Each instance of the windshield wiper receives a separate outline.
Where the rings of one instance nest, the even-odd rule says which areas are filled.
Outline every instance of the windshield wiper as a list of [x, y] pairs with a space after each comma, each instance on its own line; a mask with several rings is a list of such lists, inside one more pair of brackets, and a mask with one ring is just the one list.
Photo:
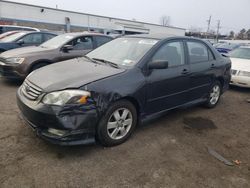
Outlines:
[[111, 66], [115, 68], [119, 68], [118, 64], [114, 63], [110, 61], [104, 60], [106, 59], [93, 58], [93, 60], [99, 61], [105, 63], [105, 64], [109, 64]]
[[82, 57], [96, 64], [100, 64], [98, 62], [91, 58], [85, 55], [83, 56]]

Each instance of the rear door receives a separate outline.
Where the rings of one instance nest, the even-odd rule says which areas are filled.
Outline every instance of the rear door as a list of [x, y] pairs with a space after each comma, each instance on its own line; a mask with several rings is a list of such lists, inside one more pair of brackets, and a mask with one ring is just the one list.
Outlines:
[[158, 69], [152, 70], [151, 74], [146, 77], [147, 83], [147, 93], [146, 110], [148, 114], [156, 113], [157, 112], [162, 111], [173, 108], [186, 103], [188, 101], [189, 77], [189, 66], [186, 61], [185, 54], [184, 46], [182, 40], [172, 40], [174, 41], [169, 41], [159, 48], [157, 52], [153, 56], [151, 61], [157, 61], [159, 60], [168, 61], [169, 65], [168, 69]]
[[208, 93], [210, 89], [210, 87], [213, 81], [215, 73], [216, 63], [214, 55], [210, 49], [206, 44], [201, 41], [195, 40], [186, 40], [186, 45], [188, 53], [188, 58], [190, 66], [190, 85], [189, 100], [191, 101], [205, 97]]

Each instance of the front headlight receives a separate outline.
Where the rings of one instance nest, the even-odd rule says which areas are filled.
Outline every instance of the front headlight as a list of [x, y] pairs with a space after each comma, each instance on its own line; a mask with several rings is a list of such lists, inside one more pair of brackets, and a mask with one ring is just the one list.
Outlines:
[[241, 76], [250, 77], [250, 72], [244, 71], [239, 71], [238, 76]]
[[24, 63], [22, 62], [26, 59], [24, 58], [15, 57], [13, 58], [8, 58], [6, 59], [6, 63], [15, 64], [19, 64]]
[[45, 96], [42, 101], [45, 104], [53, 105], [57, 105], [61, 106], [67, 104], [86, 104], [87, 102], [88, 97], [90, 97], [91, 93], [87, 91], [77, 90], [63, 90], [65, 91], [61, 91], [49, 93], [46, 95]]

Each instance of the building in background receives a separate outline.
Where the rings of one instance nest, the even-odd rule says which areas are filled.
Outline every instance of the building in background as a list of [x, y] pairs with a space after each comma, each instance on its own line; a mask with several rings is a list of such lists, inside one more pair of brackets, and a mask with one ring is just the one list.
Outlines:
[[91, 31], [100, 32], [106, 34], [127, 34], [156, 33], [160, 33], [171, 34], [181, 36], [185, 36], [185, 29], [181, 28], [164, 26], [148, 23], [130, 20], [101, 16], [70, 11], [38, 6], [0, 0], [0, 24], [11, 25], [19, 25], [24, 26], [35, 27], [40, 29], [44, 29], [67, 32], [87, 31]]

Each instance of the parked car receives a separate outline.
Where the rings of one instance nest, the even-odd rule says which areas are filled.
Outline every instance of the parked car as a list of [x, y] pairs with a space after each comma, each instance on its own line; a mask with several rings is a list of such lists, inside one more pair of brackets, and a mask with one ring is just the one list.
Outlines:
[[23, 47], [31, 46], [35, 46], [39, 45], [48, 40], [58, 35], [55, 35], [57, 34], [47, 32], [43, 32], [21, 31], [23, 32], [19, 32], [4, 38], [0, 40], [0, 53], [2, 53], [9, 50], [18, 48]]
[[243, 44], [231, 43], [221, 43], [220, 45], [216, 46], [217, 51], [221, 53], [223, 55], [227, 56], [228, 53], [233, 50], [241, 46]]
[[230, 84], [242, 87], [250, 88], [250, 47], [248, 46], [243, 46], [229, 53], [229, 56], [232, 62], [232, 78]]
[[35, 28], [22, 26], [6, 25], [0, 25], [0, 34], [11, 31], [15, 31], [19, 30], [26, 31], [40, 31], [39, 29]]
[[231, 77], [231, 63], [229, 58], [222, 57], [210, 44], [199, 39], [183, 37], [168, 37], [160, 35], [137, 35], [118, 38], [92, 51], [84, 57], [70, 60], [44, 67], [30, 74], [18, 90], [17, 97], [17, 102], [24, 118], [29, 125], [34, 128], [39, 136], [53, 143], [64, 145], [71, 145], [93, 143], [95, 139], [105, 146], [113, 146], [125, 142], [130, 136], [138, 123], [138, 121], [175, 108], [204, 103], [208, 108], [216, 107], [222, 93], [227, 90]]
[[10, 31], [8, 32], [7, 32], [0, 34], [0, 40], [8, 36], [12, 35], [16, 33], [18, 33], [18, 31]]
[[44, 43], [37, 47], [29, 47], [12, 50], [5, 52], [0, 55], [0, 74], [6, 78], [24, 79], [28, 74], [37, 69], [50, 64], [61, 61], [83, 56], [84, 55], [92, 50], [113, 39], [105, 35], [94, 33], [68, 33], [66, 34], [60, 35]]

